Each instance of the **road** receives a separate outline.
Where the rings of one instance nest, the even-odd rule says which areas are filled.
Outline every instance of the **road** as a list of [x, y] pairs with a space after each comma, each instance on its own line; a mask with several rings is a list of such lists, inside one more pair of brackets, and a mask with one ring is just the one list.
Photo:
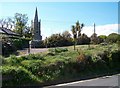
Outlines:
[[[31, 48], [30, 51], [31, 54], [34, 54], [42, 52], [48, 51], [48, 48]], [[21, 56], [24, 56], [29, 54], [28, 51], [28, 49], [24, 49], [26, 50], [18, 50], [19, 53], [22, 53], [17, 57]]]
[[[73, 82], [69, 83], [60, 84], [52, 86], [49, 87], [53, 88], [57, 88], [60, 87], [58, 88], [64, 87], [68, 87], [66, 88], [71, 87], [75, 87], [76, 86], [78, 88], [78, 87], [81, 88], [100, 88], [98, 87], [102, 88], [100, 87], [101, 85], [102, 87], [103, 88], [120, 88], [120, 74], [116, 74], [118, 75], [108, 76], [106, 76], [93, 79], [86, 80]], [[115, 87], [118, 86], [119, 85], [119, 87]]]
[[31, 53], [37, 53], [44, 52], [48, 50], [48, 48], [32, 48], [30, 52]]

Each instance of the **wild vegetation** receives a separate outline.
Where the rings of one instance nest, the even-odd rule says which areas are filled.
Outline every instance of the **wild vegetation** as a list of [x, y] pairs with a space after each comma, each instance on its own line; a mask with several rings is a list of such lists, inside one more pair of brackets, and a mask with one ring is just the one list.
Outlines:
[[118, 48], [117, 44], [114, 44], [105, 46], [101, 45], [91, 45], [89, 48], [88, 45], [78, 45], [77, 44], [75, 52], [72, 46], [68, 47], [56, 48], [50, 48], [48, 52], [44, 53], [36, 54], [32, 54], [25, 56], [18, 57], [14, 56], [13, 55], [7, 58], [5, 58], [1, 57], [3, 63], [1, 68], [3, 76], [3, 86], [12, 85], [32, 85], [37, 85], [42, 83], [56, 82], [62, 80], [64, 80], [87, 77], [88, 76], [92, 76], [102, 74], [106, 74], [120, 71], [120, 61], [119, 56], [120, 58], [120, 52], [118, 49]]

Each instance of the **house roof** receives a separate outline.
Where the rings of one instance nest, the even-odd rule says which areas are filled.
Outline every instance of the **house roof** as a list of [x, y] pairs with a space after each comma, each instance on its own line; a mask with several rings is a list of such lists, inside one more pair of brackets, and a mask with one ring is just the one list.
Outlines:
[[5, 33], [0, 27], [0, 34], [4, 34]]
[[9, 35], [19, 36], [20, 35], [14, 32], [9, 29], [1, 27], [0, 28], [0, 33], [4, 34]]

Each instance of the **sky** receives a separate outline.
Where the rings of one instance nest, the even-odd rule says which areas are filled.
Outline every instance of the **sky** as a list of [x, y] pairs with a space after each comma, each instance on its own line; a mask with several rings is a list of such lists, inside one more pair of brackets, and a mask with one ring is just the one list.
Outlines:
[[118, 31], [118, 3], [116, 2], [0, 2], [0, 19], [10, 17], [14, 17], [14, 14], [17, 13], [27, 14], [27, 15], [29, 19], [28, 24], [29, 26], [32, 19], [33, 21], [35, 14], [35, 10], [37, 6], [38, 12], [38, 16], [40, 20], [41, 18], [41, 33], [43, 37], [43, 40], [45, 37], [49, 37], [52, 34], [57, 33], [61, 33], [65, 31], [70, 31], [71, 33], [71, 26], [76, 24], [75, 23], [78, 21], [85, 24], [85, 26], [82, 30], [82, 33], [84, 33], [88, 35], [90, 37], [93, 33], [93, 23], [97, 24], [96, 25], [96, 33], [99, 35], [108, 35], [111, 33], [117, 33]]

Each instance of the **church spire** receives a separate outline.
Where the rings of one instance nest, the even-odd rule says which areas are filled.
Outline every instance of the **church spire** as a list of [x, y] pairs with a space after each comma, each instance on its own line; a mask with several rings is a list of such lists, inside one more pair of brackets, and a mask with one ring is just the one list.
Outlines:
[[38, 17], [37, 6], [36, 8], [35, 15], [34, 22], [38, 22]]

